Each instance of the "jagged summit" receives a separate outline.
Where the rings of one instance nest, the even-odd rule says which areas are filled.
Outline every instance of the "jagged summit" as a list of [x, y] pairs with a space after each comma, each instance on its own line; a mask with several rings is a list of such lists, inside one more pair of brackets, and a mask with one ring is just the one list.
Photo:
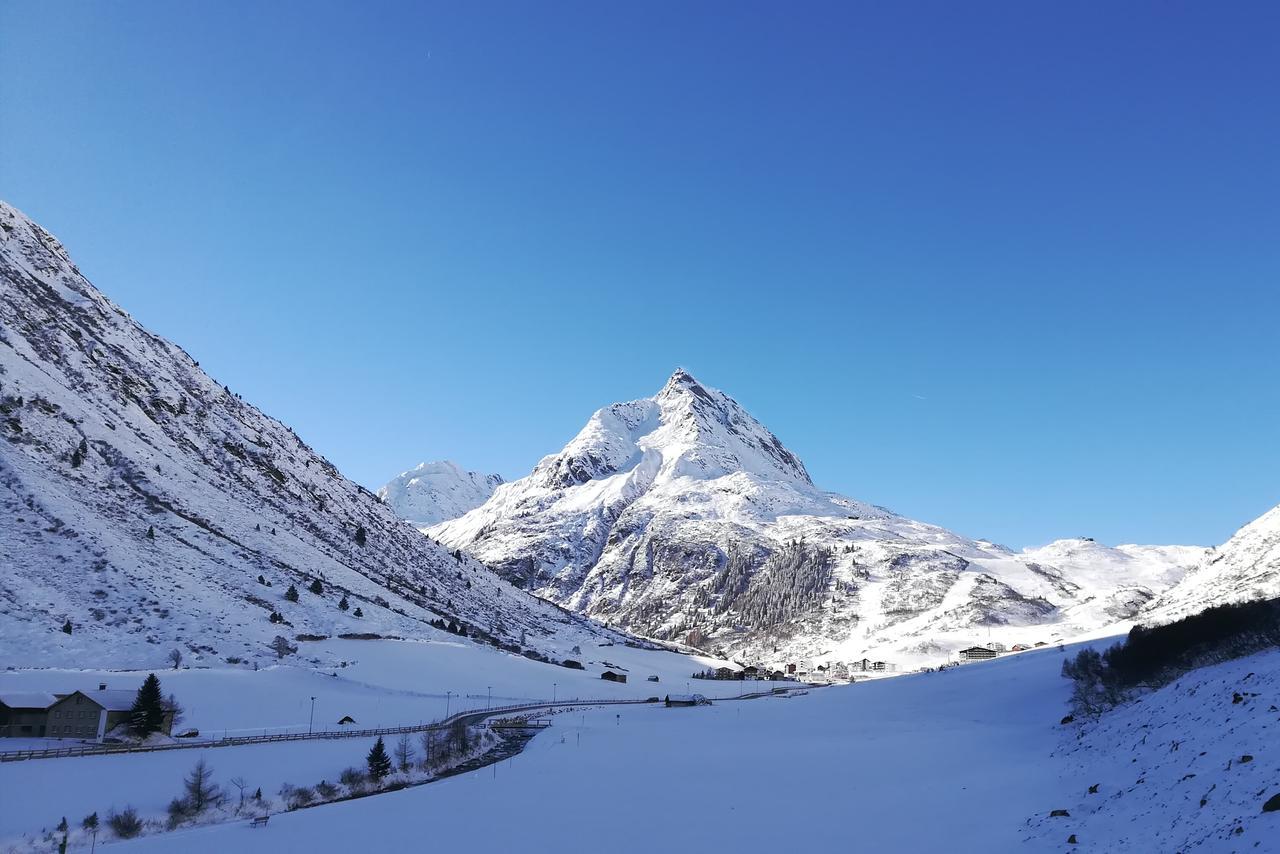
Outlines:
[[714, 479], [737, 474], [813, 487], [802, 461], [728, 395], [703, 385], [679, 368], [655, 397], [615, 404], [596, 411], [576, 437], [559, 453], [544, 458], [530, 476], [534, 482], [548, 489], [561, 489], [631, 470], [637, 478], [659, 482], [677, 478]]
[[1097, 547], [1063, 543], [1021, 555], [815, 487], [801, 461], [733, 399], [678, 368], [654, 397], [610, 405], [595, 412], [564, 449], [541, 460], [528, 477], [500, 486], [484, 505], [429, 530], [446, 545], [467, 549], [513, 582], [568, 607], [648, 636], [696, 642], [733, 655], [780, 657], [823, 653], [847, 660], [869, 654], [928, 660], [989, 637], [995, 628], [1016, 641], [1064, 638], [1127, 619], [1175, 580], [1195, 558], [1195, 550]]

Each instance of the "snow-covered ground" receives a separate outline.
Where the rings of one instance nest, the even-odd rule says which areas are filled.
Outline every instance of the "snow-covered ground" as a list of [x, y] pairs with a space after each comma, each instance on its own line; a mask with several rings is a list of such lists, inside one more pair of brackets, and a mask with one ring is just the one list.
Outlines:
[[[1052, 647], [949, 670], [813, 690], [802, 696], [738, 701], [723, 699], [708, 707], [670, 709], [644, 705], [564, 712], [520, 754], [499, 766], [404, 791], [272, 816], [268, 829], [250, 830], [243, 821], [165, 833], [115, 846], [142, 852], [317, 852], [351, 850], [414, 850], [425, 840], [447, 849], [647, 852], [656, 849], [768, 852], [803, 841], [806, 850], [937, 851], [1280, 851], [1280, 813], [1261, 814], [1261, 803], [1280, 790], [1280, 755], [1274, 750], [1280, 719], [1280, 650], [1204, 669], [1090, 722], [1061, 725], [1070, 691], [1060, 664], [1079, 647]], [[546, 666], [508, 655], [478, 662], [466, 646], [376, 642], [351, 650], [354, 663], [335, 678], [290, 668], [242, 673], [184, 670], [166, 679], [193, 706], [193, 720], [224, 721], [234, 729], [260, 713], [295, 726], [315, 692], [319, 720], [354, 707], [386, 724], [442, 714], [441, 690], [458, 690], [482, 706], [492, 684], [495, 701], [547, 695]], [[0, 838], [9, 839], [127, 803], [157, 817], [198, 755], [205, 754], [222, 784], [237, 774], [271, 794], [284, 782], [312, 785], [362, 761], [368, 740], [353, 740], [0, 764]], [[662, 693], [682, 688], [685, 659], [670, 654], [604, 646], [583, 657], [659, 674]], [[559, 695], [644, 696], [653, 683], [603, 684], [590, 673], [565, 672]], [[56, 672], [4, 675], [25, 687], [42, 687]], [[700, 682], [694, 690], [736, 692], [752, 684]]]
[[[314, 729], [338, 729], [337, 720], [349, 714], [361, 729], [425, 723], [463, 709], [550, 699], [639, 699], [694, 690], [712, 697], [735, 695], [774, 683], [692, 681], [691, 672], [726, 662], [616, 645], [582, 646], [582, 671], [547, 664], [460, 640], [443, 642], [331, 641], [307, 645], [324, 658], [349, 662], [328, 672], [301, 667], [194, 669], [159, 671], [164, 692], [173, 692], [187, 709], [181, 728], [197, 728], [202, 737], [304, 731], [310, 726], [311, 697], [315, 697]], [[109, 756], [0, 763], [0, 842], [53, 827], [64, 814], [71, 819], [131, 804], [147, 817], [160, 817], [168, 801], [177, 794], [181, 778], [201, 755], [206, 757], [222, 782], [241, 775], [270, 795], [285, 781], [300, 785], [335, 778], [344, 767], [360, 764], [370, 745], [365, 738]], [[112, 688], [137, 688], [146, 674], [140, 672], [49, 670], [0, 672], [0, 692], [91, 690], [104, 681]], [[72, 740], [1, 739], [0, 750], [77, 744]], [[602, 680], [599, 676], [606, 667], [629, 676], [626, 685]]]
[[564, 715], [510, 763], [418, 789], [277, 816], [266, 831], [250, 831], [243, 823], [139, 841], [124, 850], [205, 852], [240, 851], [414, 850], [428, 838], [432, 849], [650, 852], [654, 850], [764, 852], [783, 849], [824, 850], [992, 852], [1016, 849], [1027, 834], [1025, 820], [1059, 806], [1060, 782], [1047, 758], [1057, 740], [1068, 686], [1057, 674], [1062, 656], [1056, 649], [953, 670], [838, 688], [817, 689], [800, 698], [721, 702], [698, 708], [635, 707]]
[[1261, 805], [1280, 792], [1280, 651], [1272, 651], [1193, 671], [1166, 687], [1067, 731], [1053, 761], [1061, 770], [1065, 792], [1056, 808], [1067, 809], [1071, 817], [1033, 821], [1034, 841], [1061, 842], [1074, 832], [1082, 850], [1129, 851], [1280, 851], [1280, 812], [1262, 815]]

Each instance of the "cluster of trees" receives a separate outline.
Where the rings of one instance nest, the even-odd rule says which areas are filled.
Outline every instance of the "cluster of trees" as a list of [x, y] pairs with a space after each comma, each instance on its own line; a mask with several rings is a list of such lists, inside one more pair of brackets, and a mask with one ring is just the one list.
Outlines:
[[1149, 627], [1135, 626], [1126, 639], [1101, 653], [1089, 647], [1063, 662], [1062, 675], [1073, 681], [1072, 702], [1077, 712], [1096, 715], [1126, 699], [1136, 689], [1155, 688], [1170, 682], [1186, 671], [1202, 666], [1239, 657], [1280, 645], [1280, 599], [1220, 605], [1163, 626]]
[[[445, 730], [423, 732], [420, 736], [421, 760], [409, 734], [401, 734], [390, 752], [380, 736], [366, 756], [363, 768], [349, 768], [340, 773], [339, 782], [353, 795], [363, 794], [371, 784], [376, 790], [394, 772], [407, 774], [417, 769], [428, 771], [446, 766], [466, 756], [478, 744], [470, 728], [459, 720]], [[214, 769], [201, 757], [183, 779], [181, 792], [168, 804], [168, 828], [173, 829], [227, 803], [228, 797], [224, 789], [214, 779]], [[283, 784], [278, 791], [287, 808], [295, 809], [315, 803], [332, 801], [342, 794], [338, 786], [322, 779], [314, 787]], [[143, 832], [145, 823], [132, 806], [108, 813], [105, 823], [118, 839], [133, 839]], [[262, 805], [263, 795], [260, 787], [251, 795], [246, 795], [250, 785], [243, 777], [235, 777], [228, 782], [239, 791], [234, 813], [241, 814], [249, 800]], [[81, 827], [95, 838], [100, 825], [97, 812], [83, 818]], [[64, 817], [56, 828], [66, 842], [70, 826]]]
[[430, 621], [430, 625], [441, 630], [460, 636], [467, 636], [467, 629], [452, 619], [446, 623], [442, 618]]
[[[831, 581], [833, 565], [832, 552], [827, 549], [810, 545], [802, 539], [791, 541], [767, 557], [759, 570], [751, 575], [746, 558], [735, 560], [731, 554], [732, 571], [723, 571], [724, 592], [716, 610], [721, 613], [731, 610], [739, 614], [743, 623], [759, 628], [785, 623], [803, 614], [821, 601]], [[754, 579], [750, 585], [743, 584], [746, 578]]]

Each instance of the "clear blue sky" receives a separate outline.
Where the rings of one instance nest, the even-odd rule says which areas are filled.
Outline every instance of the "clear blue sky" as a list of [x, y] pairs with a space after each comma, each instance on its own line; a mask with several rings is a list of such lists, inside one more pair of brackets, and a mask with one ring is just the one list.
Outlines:
[[182, 344], [219, 380], [288, 424], [353, 478], [373, 488], [418, 461], [445, 457], [515, 478], [561, 446], [601, 404], [654, 394], [677, 364], [736, 397], [804, 459], [819, 485], [1014, 547], [1079, 534], [1110, 542], [1217, 542], [1280, 500], [1280, 3], [452, 3], [130, 3], [0, 4], [0, 194], [61, 236], [87, 276], [146, 325]]

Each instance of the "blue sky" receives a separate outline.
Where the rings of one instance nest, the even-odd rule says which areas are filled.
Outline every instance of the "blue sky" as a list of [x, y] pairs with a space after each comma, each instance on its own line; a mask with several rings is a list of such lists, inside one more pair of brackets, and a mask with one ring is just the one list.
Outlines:
[[655, 393], [677, 364], [737, 398], [804, 459], [818, 484], [963, 532], [1021, 546], [1079, 534], [1110, 542], [1217, 542], [1280, 500], [1280, 335], [1280, 52], [1280, 5], [1273, 3], [453, 3], [85, 3], [0, 4], [0, 193], [62, 238], [88, 277], [142, 322], [183, 345], [218, 379], [288, 424], [353, 478], [373, 488], [418, 461], [445, 457], [515, 478], [567, 441], [597, 406]]

